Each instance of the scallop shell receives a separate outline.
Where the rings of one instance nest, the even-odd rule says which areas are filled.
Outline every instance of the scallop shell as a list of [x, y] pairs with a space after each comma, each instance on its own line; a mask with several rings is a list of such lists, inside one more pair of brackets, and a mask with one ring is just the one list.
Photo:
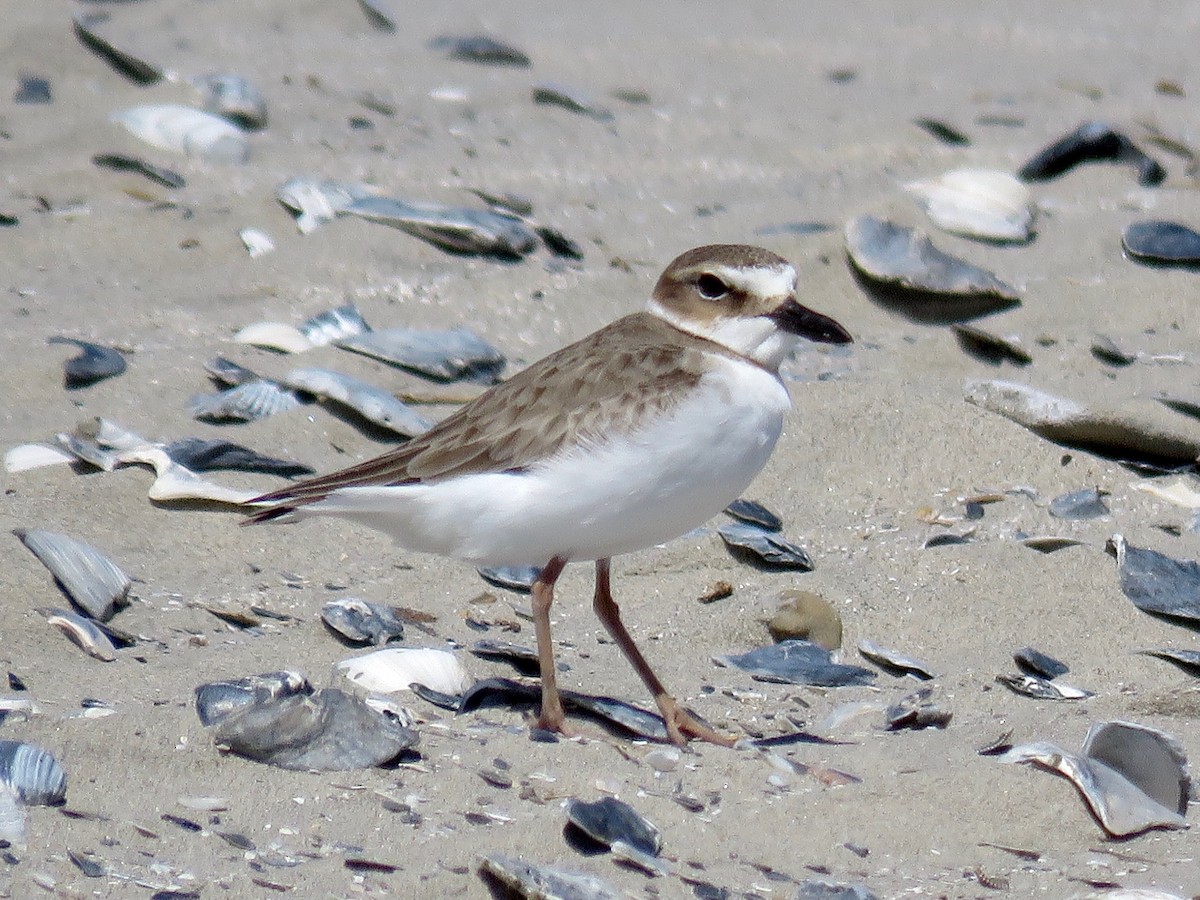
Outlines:
[[386, 694], [407, 689], [415, 682], [440, 693], [455, 695], [463, 693], [472, 683], [457, 654], [450, 651], [431, 648], [389, 648], [341, 661], [336, 666], [349, 680], [368, 691]]
[[218, 422], [233, 421], [257, 421], [279, 413], [289, 411], [301, 405], [294, 392], [273, 381], [262, 379], [244, 383], [217, 393], [196, 395], [188, 400], [188, 412], [196, 419]]
[[1032, 239], [1035, 216], [1030, 191], [1020, 180], [1007, 172], [981, 169], [961, 169], [948, 172], [935, 179], [913, 182], [905, 186], [906, 190], [916, 196], [932, 222], [944, 231], [983, 241], [1024, 243]]
[[125, 605], [131, 582], [127, 575], [114, 563], [93, 547], [79, 540], [54, 532], [35, 530], [15, 529], [14, 533], [22, 542], [49, 570], [68, 597], [91, 617], [103, 622], [111, 618], [118, 606]]
[[113, 113], [110, 120], [125, 127], [130, 133], [153, 146], [210, 162], [223, 163], [245, 163], [250, 157], [250, 144], [244, 132], [226, 119], [200, 110], [178, 105], [167, 104], [138, 106]]
[[58, 805], [66, 799], [67, 775], [55, 757], [48, 751], [33, 744], [10, 740], [0, 740], [0, 785], [10, 787], [25, 805]]

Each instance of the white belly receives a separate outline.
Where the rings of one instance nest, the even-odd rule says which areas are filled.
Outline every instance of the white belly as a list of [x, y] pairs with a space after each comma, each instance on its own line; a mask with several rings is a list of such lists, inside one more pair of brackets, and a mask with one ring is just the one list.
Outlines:
[[437, 483], [392, 487], [349, 488], [333, 492], [326, 500], [297, 510], [301, 514], [330, 514], [352, 519], [393, 535], [404, 547], [490, 565], [543, 564], [556, 555], [575, 560], [606, 558], [665, 542], [697, 527], [741, 494], [766, 463], [777, 440], [789, 402], [786, 390], [776, 377], [743, 361], [722, 360], [717, 372], [702, 379], [693, 397], [674, 407], [671, 414], [629, 436], [570, 450], [522, 473], [468, 475]]

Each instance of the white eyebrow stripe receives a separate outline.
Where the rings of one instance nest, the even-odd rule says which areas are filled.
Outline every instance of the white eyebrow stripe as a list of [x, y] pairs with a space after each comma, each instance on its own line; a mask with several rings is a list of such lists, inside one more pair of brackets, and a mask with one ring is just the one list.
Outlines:
[[794, 292], [796, 281], [796, 270], [790, 265], [773, 268], [758, 266], [748, 268], [720, 266], [712, 268], [713, 274], [725, 281], [729, 286], [744, 293], [765, 298], [787, 296]]

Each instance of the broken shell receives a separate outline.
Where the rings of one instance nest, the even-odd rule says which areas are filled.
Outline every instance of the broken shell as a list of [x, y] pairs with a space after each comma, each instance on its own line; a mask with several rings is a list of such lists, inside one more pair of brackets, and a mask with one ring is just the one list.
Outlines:
[[64, 386], [68, 389], [75, 389], [85, 387], [104, 379], [120, 375], [126, 371], [126, 360], [116, 349], [84, 341], [60, 336], [48, 338], [47, 344], [67, 344], [75, 346], [82, 352], [65, 363], [64, 370]]
[[845, 245], [850, 262], [871, 288], [872, 298], [918, 321], [947, 322], [964, 320], [1019, 304], [1019, 292], [989, 272], [938, 250], [923, 232], [870, 216], [860, 216], [846, 224]]
[[943, 143], [953, 146], [966, 146], [971, 143], [970, 138], [958, 129], [940, 120], [927, 117], [919, 117], [913, 120], [913, 124], [920, 128]]
[[1200, 264], [1200, 233], [1181, 224], [1165, 221], [1148, 221], [1130, 224], [1122, 234], [1122, 245], [1126, 253], [1135, 260], [1161, 266], [1195, 267]]
[[876, 676], [874, 671], [860, 667], [834, 663], [828, 650], [814, 643], [800, 640], [787, 640], [738, 655], [725, 655], [712, 658], [715, 664], [737, 668], [750, 674], [755, 680], [774, 683], [808, 684], [828, 686], [863, 685], [872, 683]]
[[463, 379], [494, 380], [507, 362], [501, 352], [465, 327], [445, 331], [398, 328], [373, 331], [338, 341], [337, 346], [443, 381]]
[[932, 701], [933, 687], [925, 687], [903, 697], [885, 710], [885, 726], [890, 730], [908, 729], [917, 730], [930, 727], [941, 728], [947, 727], [953, 714], [936, 706]]
[[1133, 489], [1190, 510], [1200, 510], [1200, 481], [1193, 476], [1185, 475], [1173, 480], [1161, 479], [1152, 479], [1136, 482], [1131, 485]]
[[1132, 403], [1120, 406], [1091, 408], [1081, 403], [1045, 392], [1021, 383], [1002, 380], [968, 380], [965, 386], [965, 398], [968, 402], [1003, 416], [1051, 441], [1110, 457], [1193, 462], [1200, 453], [1200, 432], [1148, 403]]
[[1110, 509], [1104, 501], [1101, 492], [1095, 488], [1086, 488], [1067, 493], [1054, 498], [1049, 505], [1049, 513], [1057, 518], [1082, 520], [1102, 517], [1110, 514]]
[[92, 546], [68, 536], [48, 531], [17, 529], [12, 532], [47, 568], [68, 598], [91, 617], [102, 622], [110, 619], [118, 607], [126, 604], [131, 581], [119, 567]]
[[13, 791], [25, 805], [56, 805], [64, 803], [67, 785], [67, 775], [57, 760], [49, 751], [33, 744], [10, 740], [0, 740], [0, 785]]
[[598, 876], [553, 866], [536, 866], [514, 857], [499, 853], [492, 853], [483, 857], [480, 866], [480, 874], [486, 880], [498, 885], [513, 896], [530, 900], [619, 900], [623, 895], [613, 885]]
[[302, 404], [295, 392], [271, 380], [261, 379], [241, 384], [213, 394], [195, 395], [189, 399], [187, 406], [189, 414], [200, 420], [216, 422], [246, 422], [257, 421], [298, 407]]
[[1092, 692], [1064, 684], [1051, 681], [1038, 675], [1026, 674], [1019, 675], [1001, 674], [994, 679], [1019, 695], [1041, 700], [1080, 700], [1095, 696]]
[[123, 451], [117, 454], [117, 461], [123, 464], [147, 464], [155, 471], [156, 477], [149, 488], [147, 497], [156, 502], [199, 501], [241, 506], [255, 499], [262, 492], [256, 489], [243, 489], [231, 488], [208, 481], [175, 462], [160, 445], [148, 444], [142, 447]]
[[301, 176], [287, 181], [276, 190], [276, 198], [284, 206], [297, 214], [297, 228], [303, 234], [307, 234], [344, 212], [358, 199], [379, 195], [379, 190], [369, 184], [354, 182], [340, 182]]
[[103, 662], [111, 662], [116, 660], [116, 649], [105, 632], [92, 620], [70, 611], [58, 608], [46, 608], [39, 611], [47, 616], [47, 623], [57, 628], [73, 643], [90, 656]]
[[922, 680], [930, 680], [936, 676], [929, 667], [919, 661], [888, 648], [881, 647], [868, 640], [864, 639], [858, 643], [858, 651], [864, 657], [877, 665], [890, 674], [901, 676], [910, 675]]
[[391, 761], [416, 742], [417, 734], [387, 716], [373, 709], [361, 699], [336, 689], [323, 689], [311, 695], [297, 694], [250, 704], [221, 719], [214, 729], [214, 740], [236, 754], [285, 769], [328, 771], [341, 771], [382, 765]]
[[1056, 659], [1031, 647], [1026, 647], [1014, 652], [1013, 658], [1019, 669], [1025, 674], [1038, 676], [1047, 679], [1052, 679], [1068, 673], [1070, 671], [1067, 665]]
[[93, 164], [108, 169], [125, 172], [135, 172], [142, 175], [160, 185], [169, 188], [183, 188], [186, 184], [184, 177], [173, 171], [153, 164], [139, 157], [126, 154], [109, 153], [96, 155], [92, 157]]
[[249, 158], [250, 146], [244, 132], [226, 119], [189, 107], [168, 104], [139, 106], [113, 113], [110, 120], [125, 127], [130, 133], [153, 146], [210, 162], [223, 163], [245, 163]]
[[657, 856], [662, 850], [662, 837], [659, 829], [634, 810], [629, 804], [613, 797], [605, 797], [594, 802], [586, 802], [574, 799], [567, 804], [567, 818], [570, 823], [594, 841], [609, 848], [619, 840], [646, 854]]
[[505, 566], [501, 567], [480, 567], [476, 570], [481, 577], [491, 585], [522, 593], [530, 593], [533, 585], [541, 573], [541, 568], [534, 566]]
[[727, 506], [723, 512], [737, 519], [760, 527], [766, 530], [776, 532], [782, 530], [783, 520], [777, 515], [758, 502], [739, 498]]
[[1179, 650], [1167, 648], [1168, 649], [1137, 651], [1142, 655], [1146, 655], [1169, 661], [1193, 676], [1200, 677], [1200, 651], [1194, 650]]
[[396, 23], [397, 17], [391, 9], [390, 5], [381, 0], [359, 0], [359, 4], [371, 26], [380, 31], [393, 34], [396, 30]]
[[1030, 365], [1034, 359], [1020, 344], [1018, 340], [999, 336], [976, 326], [956, 322], [951, 328], [960, 346], [967, 353], [973, 357], [989, 364], [997, 366], [1006, 361], [1019, 366]]
[[370, 327], [355, 304], [351, 302], [338, 307], [315, 314], [301, 324], [299, 330], [313, 347], [325, 346], [343, 339], [371, 331]]
[[541, 82], [532, 88], [532, 98], [535, 103], [559, 106], [572, 112], [578, 113], [603, 122], [609, 122], [615, 118], [612, 112], [589, 96], [574, 88], [555, 82]]
[[1002, 762], [1034, 764], [1062, 775], [1074, 783], [1100, 825], [1113, 837], [1128, 837], [1155, 828], [1183, 828], [1190, 792], [1190, 781], [1186, 769], [1186, 756], [1180, 744], [1170, 735], [1147, 726], [1120, 721], [1093, 724], [1078, 755], [1050, 743], [1040, 742], [1013, 747], [999, 758]]
[[219, 470], [252, 472], [290, 477], [312, 474], [314, 470], [309, 466], [293, 461], [266, 456], [244, 446], [222, 439], [206, 439], [194, 437], [177, 440], [162, 448], [172, 460], [192, 472], [203, 472]]
[[381, 645], [403, 637], [403, 623], [396, 615], [392, 608], [372, 603], [358, 598], [346, 597], [324, 603], [321, 612], [321, 620], [329, 628], [351, 642]]
[[1145, 612], [1194, 625], [1200, 621], [1200, 565], [1191, 560], [1178, 560], [1152, 550], [1131, 546], [1120, 533], [1113, 535], [1106, 544], [1107, 551], [1116, 557], [1122, 591], [1137, 608]]
[[238, 231], [239, 237], [251, 258], [257, 258], [274, 250], [275, 246], [269, 235], [263, 230], [256, 228], [244, 228]]
[[482, 64], [509, 66], [526, 68], [531, 65], [531, 60], [525, 53], [517, 48], [486, 35], [460, 36], [441, 35], [431, 40], [428, 45], [431, 50], [445, 52], [448, 58]]
[[195, 689], [196, 710], [202, 725], [209, 726], [218, 723], [236, 711], [255, 704], [264, 704], [281, 698], [298, 694], [312, 694], [313, 688], [305, 676], [295, 671], [281, 671], [250, 676], [239, 679], [202, 684]]
[[842, 620], [836, 608], [821, 596], [812, 592], [796, 590], [783, 590], [776, 595], [778, 600], [784, 601], [766, 625], [773, 640], [779, 642], [790, 639], [803, 639], [819, 645], [830, 651], [838, 649], [842, 641]]
[[1018, 172], [1018, 177], [1027, 181], [1041, 181], [1053, 178], [1084, 162], [1095, 161], [1125, 162], [1134, 165], [1137, 171], [1139, 184], [1146, 186], [1158, 185], [1166, 178], [1166, 171], [1161, 165], [1139, 148], [1125, 135], [1105, 122], [1086, 122], [1048, 146], [1025, 163]]
[[341, 661], [335, 665], [348, 679], [366, 690], [384, 694], [409, 689], [410, 685], [416, 683], [445, 694], [461, 694], [470, 686], [471, 680], [455, 652], [431, 648], [389, 648]]
[[905, 189], [916, 196], [934, 225], [948, 232], [983, 241], [1025, 243], [1033, 236], [1034, 213], [1030, 191], [1020, 180], [1007, 172], [978, 169], [960, 169], [948, 172], [937, 178], [908, 184]]
[[505, 213], [428, 203], [414, 203], [384, 196], [370, 196], [357, 199], [343, 210], [347, 214], [394, 227], [452, 253], [518, 259], [532, 252], [538, 244], [538, 235], [518, 217]]
[[1107, 364], [1116, 367], [1124, 367], [1130, 365], [1138, 359], [1137, 354], [1132, 354], [1123, 350], [1111, 339], [1103, 335], [1095, 335], [1090, 346], [1090, 351], [1094, 357]]
[[267, 126], [268, 113], [265, 99], [259, 90], [244, 76], [228, 73], [192, 77], [189, 82], [203, 95], [203, 104], [206, 111], [224, 118], [247, 130], [261, 130]]
[[123, 75], [143, 85], [152, 84], [162, 79], [166, 74], [162, 68], [142, 58], [131, 50], [117, 46], [113, 39], [110, 14], [105, 12], [95, 13], [80, 13], [73, 16], [75, 34], [83, 44], [105, 60]]
[[24, 472], [53, 465], [75, 462], [77, 458], [75, 454], [53, 447], [37, 444], [27, 444], [14, 447], [5, 452], [4, 461], [5, 470], [10, 473]]
[[814, 563], [804, 549], [773, 532], [745, 522], [737, 522], [720, 525], [716, 531], [734, 556], [772, 568], [802, 571], [811, 571]]
[[332, 370], [317, 368], [294, 369], [281, 380], [286, 386], [330, 400], [349, 408], [367, 420], [404, 437], [412, 437], [429, 429], [432, 423], [388, 392], [358, 379]]

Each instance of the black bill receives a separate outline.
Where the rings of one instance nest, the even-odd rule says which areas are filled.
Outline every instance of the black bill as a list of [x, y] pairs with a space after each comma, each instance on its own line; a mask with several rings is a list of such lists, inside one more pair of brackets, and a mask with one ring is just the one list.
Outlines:
[[801, 305], [793, 297], [768, 316], [781, 328], [787, 332], [801, 336], [815, 342], [838, 344], [852, 343], [853, 339], [843, 326], [833, 319]]

